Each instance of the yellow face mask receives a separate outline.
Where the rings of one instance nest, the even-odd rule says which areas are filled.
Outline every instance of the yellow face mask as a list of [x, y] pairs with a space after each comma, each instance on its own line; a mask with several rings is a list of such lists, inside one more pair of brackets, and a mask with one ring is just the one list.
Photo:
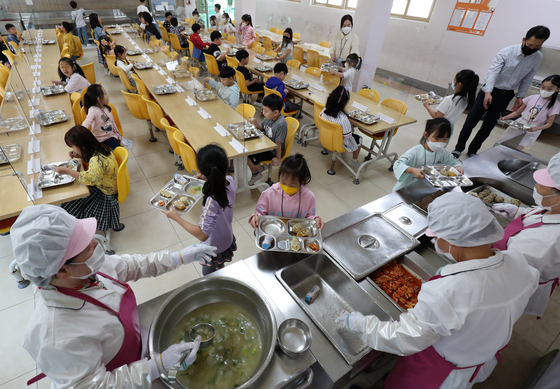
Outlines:
[[294, 188], [286, 186], [282, 184], [280, 184], [280, 185], [282, 189], [287, 195], [291, 196], [298, 192], [300, 188]]

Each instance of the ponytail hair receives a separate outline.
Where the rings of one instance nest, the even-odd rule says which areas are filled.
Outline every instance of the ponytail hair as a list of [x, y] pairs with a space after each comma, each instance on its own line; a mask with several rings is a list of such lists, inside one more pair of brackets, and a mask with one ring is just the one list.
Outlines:
[[[210, 144], [201, 148], [197, 153], [197, 165], [199, 170], [207, 179], [203, 187], [203, 204], [206, 204], [206, 200], [210, 197], [216, 201], [222, 209], [233, 206], [228, 202], [228, 189], [226, 185], [226, 180], [228, 165], [228, 160], [227, 155], [223, 148], [216, 144]], [[231, 187], [229, 190], [233, 190]]]
[[467, 109], [470, 109], [474, 104], [476, 96], [476, 92], [478, 87], [479, 81], [479, 76], [473, 71], [468, 69], [464, 69], [457, 73], [455, 77], [457, 83], [461, 83], [463, 88], [459, 92], [454, 94], [453, 99], [456, 95], [460, 97], [456, 104], [462, 99], [465, 98], [467, 99]]
[[248, 14], [244, 14], [241, 18], [242, 20], [252, 27], [253, 27], [252, 20], [251, 16]]
[[[558, 88], [560, 88], [560, 75], [554, 75], [546, 77], [542, 82], [548, 81]], [[557, 90], [552, 96], [548, 105], [548, 109], [550, 109], [553, 107], [557, 100], [559, 92]]]
[[305, 159], [303, 155], [299, 153], [294, 154], [296, 155], [291, 155], [285, 158], [282, 162], [279, 171], [278, 176], [278, 180], [280, 180], [280, 176], [283, 175], [297, 179], [302, 186], [311, 183], [311, 174], [309, 168]]
[[73, 73], [77, 73], [83, 77], [85, 78], [85, 75], [83, 71], [79, 65], [70, 58], [64, 57], [59, 60], [58, 65], [58, 69], [57, 69], [59, 77], [60, 77], [61, 81], [66, 81], [68, 77], [61, 72], [60, 67], [61, 62], [65, 62], [71, 66], [73, 70]]
[[361, 67], [362, 61], [361, 57], [357, 54], [356, 53], [352, 53], [348, 55], [346, 59], [346, 62], [348, 62], [357, 70], [359, 70]]
[[[91, 84], [87, 89], [85, 94], [83, 98], [84, 102], [84, 109], [87, 114], [91, 106], [96, 106], [101, 108], [99, 102], [99, 98], [102, 98], [104, 96], [103, 87], [98, 84]], [[110, 110], [111, 111], [110, 106], [104, 106]]]
[[115, 54], [115, 60], [114, 64], [116, 68], [117, 67], [117, 63], [119, 55], [123, 54], [125, 52], [125, 48], [121, 45], [116, 45], [113, 50]]

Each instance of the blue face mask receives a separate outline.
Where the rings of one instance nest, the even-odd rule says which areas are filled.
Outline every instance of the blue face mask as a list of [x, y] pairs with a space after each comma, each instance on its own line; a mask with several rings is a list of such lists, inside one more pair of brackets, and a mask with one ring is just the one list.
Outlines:
[[451, 85], [452, 88], [455, 92], [456, 84], [455, 86], [455, 81], [453, 81]]

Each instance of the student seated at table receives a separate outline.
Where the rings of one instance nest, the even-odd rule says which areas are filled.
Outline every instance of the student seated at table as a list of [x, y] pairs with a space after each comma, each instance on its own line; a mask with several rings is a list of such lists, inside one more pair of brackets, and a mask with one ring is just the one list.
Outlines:
[[169, 34], [171, 27], [171, 19], [173, 16], [172, 12], [168, 11], [166, 12], [165, 13], [165, 21], [163, 22], [163, 26], [167, 31]]
[[236, 32], [235, 26], [234, 26], [232, 21], [228, 13], [223, 13], [222, 18], [222, 22], [219, 29], [221, 33], [222, 32], [228, 34], [235, 34]]
[[152, 35], [156, 37], [158, 40], [162, 39], [161, 34], [161, 33], [158, 26], [154, 24], [152, 15], [148, 12], [143, 12], [142, 15], [142, 19], [145, 26], [144, 30], [145, 36], [146, 41], [149, 42]]
[[104, 88], [98, 84], [94, 84], [89, 86], [83, 98], [84, 102], [84, 108], [87, 116], [81, 125], [87, 128], [91, 128], [92, 132], [98, 141], [107, 145], [113, 150], [121, 145], [122, 136], [118, 130], [109, 103], [109, 97]]
[[197, 59], [202, 62], [206, 61], [203, 54], [203, 50], [211, 44], [203, 42], [199, 34], [201, 27], [199, 24], [195, 23], [192, 27], [193, 32], [190, 37], [190, 40], [193, 44], [193, 50], [192, 57]]
[[210, 27], [216, 29], [217, 29], [217, 19], [215, 15], [211, 15], [209, 19], [210, 23]]
[[63, 43], [67, 44], [68, 48], [68, 52], [71, 57], [70, 57], [74, 62], [80, 56], [80, 52], [74, 40], [72, 32], [73, 27], [71, 23], [65, 21], [61, 23], [60, 29], [64, 35], [63, 36]]
[[117, 179], [118, 163], [110, 147], [97, 141], [94, 135], [85, 127], [78, 125], [71, 128], [65, 135], [64, 140], [68, 147], [72, 148], [69, 155], [75, 158], [79, 158], [89, 166], [86, 171], [78, 172], [66, 167], [54, 167], [56, 173], [70, 175], [81, 183], [88, 186], [90, 192], [89, 196], [61, 204], [62, 208], [78, 219], [84, 219], [92, 217], [97, 220], [97, 230], [106, 231], [111, 228], [115, 231], [121, 231], [125, 226], [119, 222], [120, 216], [117, 189]]
[[[20, 39], [18, 35], [16, 27], [12, 24], [9, 23], [5, 25], [5, 27], [8, 33], [7, 40], [7, 42], [13, 42], [17, 44], [19, 47]], [[15, 54], [16, 54], [14, 49], [8, 44], [9, 49]]]
[[173, 17], [172, 19], [171, 17], [171, 23], [170, 34], [174, 34], [178, 37], [181, 47], [186, 48], [188, 47], [188, 42], [185, 41], [181, 34], [186, 28], [185, 26], [179, 24], [177, 18]]
[[128, 60], [126, 55], [127, 49], [120, 45], [116, 45], [114, 49], [115, 56], [116, 58], [115, 62], [115, 66], [120, 68], [124, 71], [133, 87], [137, 87], [135, 81], [132, 77], [132, 69], [134, 65], [135, 61], [133, 60]]
[[203, 19], [201, 18], [197, 9], [195, 9], [192, 13], [193, 18], [195, 18], [195, 23], [199, 24], [202, 29], [204, 29], [205, 25]]
[[90, 85], [89, 81], [85, 77], [84, 73], [80, 66], [71, 59], [64, 57], [59, 60], [58, 65], [58, 74], [61, 80], [62, 81], [52, 81], [53, 84], [58, 85], [64, 85], [67, 93], [81, 92]]
[[224, 66], [220, 71], [220, 84], [211, 78], [207, 76], [204, 80], [206, 84], [207, 82], [217, 93], [221, 100], [227, 104], [235, 110], [239, 104], [239, 88], [237, 84], [234, 79], [236, 74], [234, 69], [229, 66]]
[[249, 62], [249, 53], [245, 50], [238, 50], [236, 53], [236, 57], [240, 65], [237, 68], [238, 71], [243, 74], [248, 90], [256, 92], [259, 91], [263, 93], [259, 94], [258, 93], [258, 97], [254, 105], [262, 107], [262, 99], [264, 95], [264, 83], [260, 82], [258, 78], [253, 76], [251, 72], [245, 67]]
[[273, 51], [279, 53], [276, 59], [278, 61], [285, 63], [293, 59], [293, 55], [294, 45], [292, 40], [293, 38], [293, 32], [291, 28], [286, 28], [283, 34], [283, 38], [282, 43]]
[[212, 43], [206, 50], [206, 54], [211, 55], [215, 57], [219, 68], [220, 69], [227, 65], [227, 61], [226, 57], [230, 52], [229, 47], [224, 54], [222, 53], [219, 46], [222, 45], [222, 34], [218, 31], [213, 31], [210, 36]]
[[248, 165], [251, 170], [252, 174], [248, 184], [253, 185], [263, 177], [264, 166], [259, 165], [263, 161], [272, 161], [273, 166], [279, 166], [281, 161], [282, 151], [286, 142], [287, 130], [287, 121], [281, 113], [283, 102], [279, 96], [271, 94], [267, 96], [263, 99], [263, 114], [265, 118], [260, 124], [253, 117], [248, 120], [257, 128], [263, 131], [266, 136], [277, 145], [276, 149], [252, 155], [248, 159]]
[[286, 64], [279, 62], [274, 67], [274, 76], [268, 79], [265, 85], [267, 88], [275, 90], [279, 92], [282, 96], [284, 103], [284, 110], [287, 112], [294, 111], [298, 111], [300, 117], [302, 108], [301, 106], [290, 101], [286, 99], [286, 95], [285, 86], [283, 81], [288, 73], [288, 68]]

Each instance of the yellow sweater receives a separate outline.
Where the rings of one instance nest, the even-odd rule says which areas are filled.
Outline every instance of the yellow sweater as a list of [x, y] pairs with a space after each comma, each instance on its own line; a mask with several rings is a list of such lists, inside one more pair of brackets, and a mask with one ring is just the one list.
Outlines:
[[107, 157], [100, 154], [93, 156], [89, 161], [89, 166], [87, 171], [80, 172], [79, 177], [80, 182], [88, 186], [94, 186], [101, 190], [105, 195], [112, 195], [117, 193], [117, 178], [118, 164], [113, 153]]
[[63, 43], [67, 43], [68, 45], [69, 54], [72, 56], [79, 56], [80, 52], [73, 38], [73, 34], [70, 32], [64, 34], [63, 39]]

